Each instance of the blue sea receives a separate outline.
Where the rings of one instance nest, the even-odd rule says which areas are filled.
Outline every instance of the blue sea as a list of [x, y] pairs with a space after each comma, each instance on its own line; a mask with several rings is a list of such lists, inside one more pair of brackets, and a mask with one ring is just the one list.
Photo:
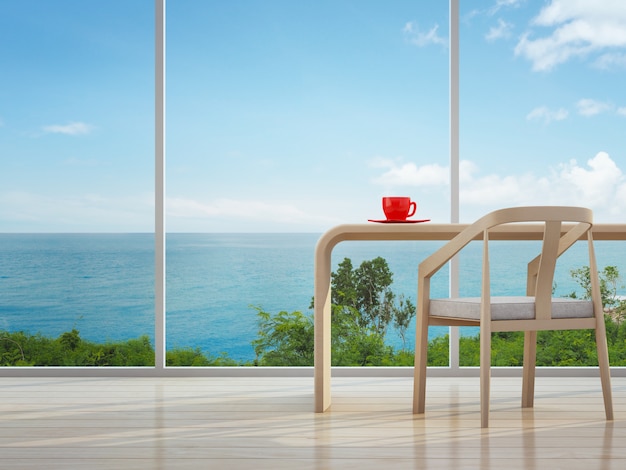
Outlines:
[[[0, 234], [0, 329], [8, 331], [26, 331], [55, 337], [75, 327], [84, 339], [96, 341], [123, 340], [145, 335], [154, 338], [154, 236], [150, 234]], [[166, 348], [183, 347], [199, 348], [210, 355], [225, 353], [233, 359], [244, 361], [255, 359], [251, 342], [257, 335], [257, 308], [273, 313], [284, 310], [308, 312], [313, 294], [314, 248], [321, 234], [168, 234], [166, 248], [167, 287], [166, 294]], [[342, 242], [333, 251], [333, 268], [347, 256], [356, 268], [362, 261], [381, 256], [387, 260], [394, 275], [393, 290], [416, 302], [417, 263], [440, 246], [441, 242]], [[537, 254], [538, 242], [495, 242], [491, 259], [504, 261], [504, 267], [492, 272], [493, 292], [497, 294], [524, 294], [526, 263]], [[584, 245], [580, 244], [563, 256], [556, 278], [555, 296], [583, 290], [571, 279], [570, 270], [586, 265]], [[480, 277], [480, 244], [468, 248], [461, 258], [461, 295], [477, 295]], [[626, 245], [622, 242], [596, 242], [599, 266], [614, 265], [626, 276]], [[445, 267], [432, 281], [433, 296], [446, 296], [448, 291], [447, 271]], [[387, 335], [389, 344], [402, 347], [398, 333], [390, 329]], [[447, 333], [447, 328], [431, 328], [431, 337]], [[414, 348], [414, 336], [409, 332], [407, 347]]]

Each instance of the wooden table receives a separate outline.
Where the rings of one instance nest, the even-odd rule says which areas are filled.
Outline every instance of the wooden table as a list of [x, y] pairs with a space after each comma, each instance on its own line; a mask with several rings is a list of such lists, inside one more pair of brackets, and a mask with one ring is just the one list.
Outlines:
[[[427, 222], [414, 224], [348, 224], [336, 226], [323, 234], [317, 244], [315, 252], [314, 277], [314, 359], [315, 363], [314, 372], [315, 412], [325, 412], [331, 406], [331, 273], [332, 269], [331, 260], [332, 251], [337, 244], [343, 241], [373, 241], [450, 240], [469, 224], [444, 224]], [[494, 229], [489, 237], [494, 240], [541, 240], [543, 225], [525, 223], [507, 225]], [[594, 240], [626, 240], [626, 224], [594, 224], [593, 229]], [[416, 268], [420, 261], [416, 259]]]

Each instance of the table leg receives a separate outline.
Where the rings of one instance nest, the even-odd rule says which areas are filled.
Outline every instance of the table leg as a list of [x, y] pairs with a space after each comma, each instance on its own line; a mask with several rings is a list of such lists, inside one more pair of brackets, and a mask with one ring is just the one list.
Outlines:
[[320, 242], [317, 247], [315, 255], [314, 318], [314, 378], [315, 412], [322, 413], [330, 407], [331, 401], [331, 255], [332, 247]]

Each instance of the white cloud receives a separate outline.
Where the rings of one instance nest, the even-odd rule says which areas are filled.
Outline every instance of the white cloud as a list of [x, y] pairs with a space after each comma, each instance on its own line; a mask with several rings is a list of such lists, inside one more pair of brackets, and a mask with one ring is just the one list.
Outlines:
[[13, 231], [28, 232], [85, 232], [148, 232], [154, 229], [154, 195], [147, 193], [110, 197], [95, 193], [67, 195], [57, 194], [49, 194], [24, 189], [24, 190], [0, 191], [0, 220]]
[[[68, 194], [47, 194], [29, 190], [9, 191], [0, 189], [0, 222], [12, 232], [150, 232], [154, 230], [154, 193], [123, 195], [112, 197], [96, 193]], [[318, 200], [310, 207], [301, 208], [302, 202], [261, 200], [217, 199], [209, 202], [190, 198], [168, 197], [166, 202], [167, 216], [166, 222], [168, 231], [208, 232], [223, 231], [289, 232], [294, 231], [318, 232], [345, 222], [345, 214], [350, 208], [339, 214], [330, 214], [336, 196], [331, 195], [331, 200], [326, 203]], [[367, 216], [362, 216], [357, 221], [366, 220]], [[321, 205], [323, 209], [315, 208], [315, 204]]]
[[[624, 212], [623, 208], [616, 204], [615, 206], [608, 206], [610, 216], [614, 217], [618, 220], [623, 223], [624, 216]], [[626, 184], [620, 184], [615, 192], [616, 201], [626, 201]]]
[[508, 8], [517, 8], [528, 0], [497, 0], [491, 7], [485, 8], [475, 8], [467, 12], [462, 14], [461, 20], [465, 23], [469, 23], [473, 18], [486, 15], [489, 16], [494, 16], [503, 9]]
[[432, 45], [436, 45], [447, 46], [448, 42], [447, 38], [439, 35], [438, 32], [439, 25], [435, 24], [431, 29], [425, 32], [420, 30], [416, 23], [412, 22], [408, 22], [403, 29], [403, 32], [407, 41], [414, 45], [421, 47]]
[[290, 202], [266, 200], [221, 198], [210, 201], [204, 201], [182, 197], [167, 197], [166, 208], [168, 224], [174, 231], [191, 227], [200, 228], [204, 231], [221, 227], [239, 225], [243, 227], [263, 227], [263, 230], [270, 230], [282, 227], [284, 229], [296, 227], [309, 227], [332, 226], [342, 222], [343, 218], [325, 214], [317, 215], [302, 209], [295, 203]]
[[[626, 179], [623, 172], [606, 152], [599, 152], [584, 165], [579, 164], [574, 160], [547, 169], [546, 174], [538, 174], [531, 172], [510, 175], [492, 174], [481, 174], [480, 168], [472, 162], [464, 161], [460, 162], [460, 199], [466, 221], [470, 221], [489, 211], [497, 208], [524, 205], [575, 205], [593, 208], [597, 221], [623, 220], [626, 215]], [[414, 164], [396, 165], [376, 179], [377, 183], [387, 185], [388, 190], [393, 183], [399, 188], [409, 186], [432, 190], [429, 194], [415, 194], [416, 198], [424, 201], [423, 206], [433, 201], [432, 189], [440, 189], [442, 195], [446, 194], [449, 178], [428, 179], [426, 169], [432, 167], [437, 168], [437, 175], [448, 175], [449, 168], [436, 165], [425, 165], [419, 168]], [[402, 172], [402, 177], [391, 177]]]
[[479, 167], [474, 163], [470, 161], [466, 160], [461, 160], [459, 163], [459, 179], [460, 183], [468, 182], [473, 180], [475, 174], [479, 173]]
[[[578, 100], [575, 105], [579, 115], [589, 117], [597, 115], [602, 113], [614, 111], [615, 107], [612, 103], [591, 99], [586, 98]], [[530, 111], [525, 118], [528, 120], [543, 121], [545, 125], [555, 121], [560, 121], [566, 119], [569, 115], [568, 111], [564, 108], [560, 108], [557, 110], [552, 110], [546, 106], [539, 106]], [[626, 115], [626, 107], [616, 109], [617, 114]]]
[[479, 214], [500, 207], [523, 205], [573, 205], [593, 208], [597, 220], [606, 220], [622, 218], [626, 215], [626, 198], [622, 197], [626, 192], [626, 182], [623, 173], [606, 152], [599, 152], [596, 156], [588, 160], [586, 166], [579, 165], [575, 160], [559, 165], [548, 175], [540, 176], [530, 173], [519, 175], [489, 175], [471, 178], [461, 185], [460, 198], [463, 206], [474, 206], [474, 212]]
[[617, 53], [613, 52], [603, 54], [598, 57], [593, 64], [596, 67], [602, 69], [610, 69], [616, 67], [626, 67], [626, 53]]
[[464, 183], [460, 189], [460, 199], [463, 205], [473, 205], [480, 206], [496, 204], [502, 207], [529, 204], [528, 197], [531, 196], [529, 190], [545, 186], [544, 181], [540, 180], [535, 180], [532, 174], [514, 175], [501, 176], [493, 174], [475, 178], [466, 178]]
[[495, 5], [491, 7], [488, 11], [489, 15], [493, 15], [495, 14], [503, 8], [508, 7], [516, 7], [521, 6], [519, 5], [525, 1], [526, 0], [496, 0], [496, 1]]
[[568, 111], [562, 108], [555, 110], [550, 110], [547, 106], [542, 106], [533, 109], [526, 117], [527, 120], [540, 120], [547, 124], [551, 123], [553, 121], [560, 121], [566, 119], [568, 116]]
[[167, 207], [168, 215], [176, 217], [196, 217], [219, 216], [240, 217], [264, 219], [268, 217], [278, 220], [291, 220], [308, 217], [304, 212], [289, 204], [281, 203], [275, 203], [251, 200], [218, 199], [210, 203], [206, 203], [191, 199], [171, 197], [167, 199]]
[[498, 19], [498, 25], [490, 28], [489, 32], [485, 36], [486, 41], [494, 41], [503, 38], [507, 38], [511, 36], [511, 32], [513, 28], [513, 24], [507, 22], [501, 19]]
[[568, 163], [560, 165], [558, 179], [560, 184], [564, 190], [568, 189], [572, 192], [571, 197], [578, 197], [581, 203], [593, 206], [610, 205], [617, 201], [611, 201], [615, 192], [624, 182], [623, 173], [606, 152], [599, 152], [595, 157], [587, 161], [588, 169], [579, 166], [574, 159]]
[[544, 7], [533, 21], [533, 26], [540, 27], [555, 28], [548, 36], [533, 38], [533, 32], [529, 31], [522, 36], [515, 49], [516, 55], [521, 55], [532, 62], [534, 71], [549, 70], [573, 58], [583, 58], [593, 53], [600, 53], [609, 48], [614, 55], [614, 48], [626, 48], [626, 9], [622, 0], [553, 0]]
[[43, 131], [47, 133], [61, 134], [70, 135], [83, 135], [91, 133], [94, 127], [88, 124], [81, 122], [74, 122], [64, 125], [48, 125], [43, 127]]
[[580, 115], [587, 116], [593, 116], [605, 112], [609, 111], [613, 108], [612, 104], [591, 99], [582, 99], [577, 102], [576, 106]]
[[435, 164], [430, 164], [419, 166], [412, 162], [406, 163], [399, 163], [393, 160], [383, 158], [374, 160], [369, 164], [373, 167], [386, 169], [382, 175], [374, 179], [375, 184], [387, 186], [435, 186], [448, 184], [449, 178], [449, 168]]

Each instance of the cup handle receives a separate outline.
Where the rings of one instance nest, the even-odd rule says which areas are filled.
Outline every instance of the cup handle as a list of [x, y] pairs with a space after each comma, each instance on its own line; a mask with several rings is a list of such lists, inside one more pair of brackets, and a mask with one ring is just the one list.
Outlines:
[[407, 216], [408, 217], [410, 217], [414, 215], [416, 211], [417, 205], [416, 207], [416, 202], [411, 202], [410, 205], [409, 212]]

